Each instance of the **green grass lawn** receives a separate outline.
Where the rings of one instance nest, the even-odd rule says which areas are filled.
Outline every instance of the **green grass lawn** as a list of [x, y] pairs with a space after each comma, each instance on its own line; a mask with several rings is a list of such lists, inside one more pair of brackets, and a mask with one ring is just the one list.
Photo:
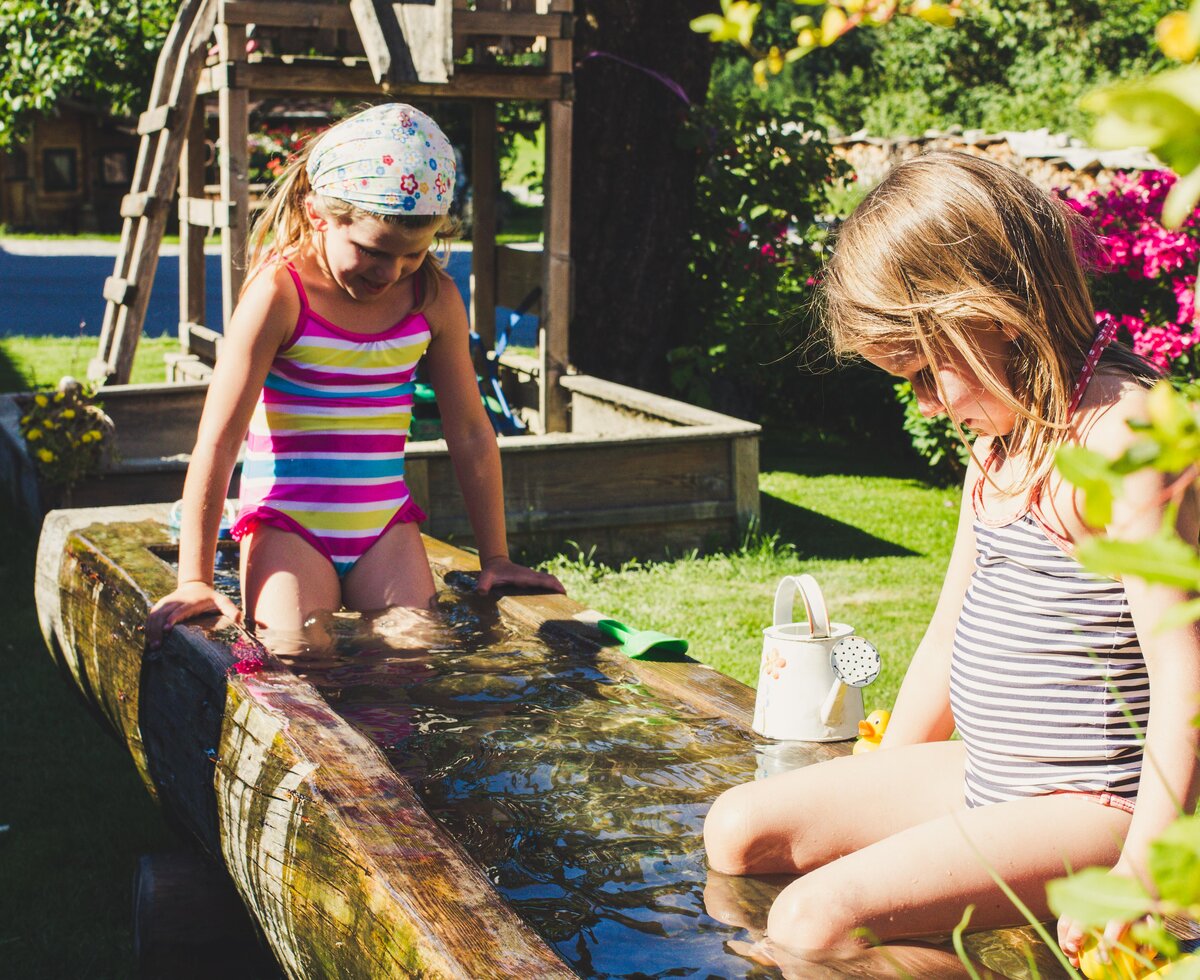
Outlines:
[[903, 673], [933, 611], [955, 531], [959, 490], [933, 487], [915, 478], [907, 462], [827, 449], [818, 453], [791, 448], [786, 439], [776, 435], [765, 440], [760, 480], [762, 527], [757, 539], [737, 551], [612, 570], [562, 558], [549, 564], [573, 597], [638, 629], [653, 629], [689, 638], [693, 656], [750, 685], [756, 684], [763, 628], [771, 623], [774, 592], [781, 576], [806, 571], [820, 582], [833, 620], [850, 624], [879, 648], [884, 666], [879, 680], [863, 692], [868, 709], [892, 705]]
[[[63, 376], [68, 375], [81, 379], [86, 378], [89, 361], [98, 353], [98, 340], [93, 337], [45, 337], [12, 336], [0, 338], [0, 391], [15, 391], [47, 386], [55, 386]], [[164, 353], [179, 349], [179, 339], [169, 336], [155, 338], [143, 337], [139, 339], [130, 378], [131, 383], [162, 383], [165, 379]]]
[[[804, 442], [778, 431], [763, 439], [761, 480], [762, 526], [744, 547], [724, 553], [608, 569], [579, 559], [558, 558], [547, 565], [562, 577], [574, 599], [636, 627], [687, 636], [697, 658], [752, 685], [756, 680], [762, 629], [769, 624], [774, 590], [781, 576], [808, 571], [822, 584], [833, 619], [850, 624], [880, 648], [885, 668], [879, 681], [864, 692], [867, 707], [891, 706], [901, 677], [930, 616], [953, 538], [958, 492], [921, 483], [913, 464], [877, 450], [853, 452]], [[6, 627], [0, 655], [0, 729], [4, 736], [0, 771], [0, 850], [0, 973], [17, 977], [125, 977], [133, 972], [131, 936], [131, 879], [138, 854], [172, 846], [172, 837], [135, 773], [127, 752], [105, 735], [49, 659], [38, 628], [32, 595], [35, 534], [18, 527], [0, 556], [0, 616]], [[0, 338], [0, 390], [19, 390], [69, 374], [83, 375], [94, 348], [92, 341]], [[162, 352], [174, 345], [170, 338], [139, 343], [134, 379], [162, 380]]]

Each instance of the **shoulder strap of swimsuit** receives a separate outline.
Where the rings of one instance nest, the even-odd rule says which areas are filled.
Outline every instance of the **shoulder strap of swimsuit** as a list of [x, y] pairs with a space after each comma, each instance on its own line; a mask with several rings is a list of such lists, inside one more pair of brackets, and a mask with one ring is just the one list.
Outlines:
[[[1115, 338], [1119, 326], [1114, 318], [1106, 314], [1102, 320], [1092, 345], [1088, 351], [1082, 368], [1073, 391], [1067, 414], [1069, 419], [1073, 417], [1081, 402], [1091, 381], [1094, 377], [1097, 365], [1104, 351]], [[1065, 540], [1041, 518], [1041, 500], [1045, 484], [1045, 477], [1032, 488], [1030, 496], [1030, 508], [1035, 517], [1049, 533], [1060, 539]]]
[[1096, 367], [1105, 349], [1115, 338], [1118, 326], [1116, 320], [1110, 316], [1105, 315], [1090, 349], [1087, 354], [1079, 377], [1074, 388], [1068, 410], [1068, 418], [1072, 416], [1078, 407], [1095, 372]]
[[301, 304], [301, 314], [307, 312], [309, 308], [306, 292], [299, 275], [291, 261], [285, 261], [285, 266], [291, 277], [296, 288]]

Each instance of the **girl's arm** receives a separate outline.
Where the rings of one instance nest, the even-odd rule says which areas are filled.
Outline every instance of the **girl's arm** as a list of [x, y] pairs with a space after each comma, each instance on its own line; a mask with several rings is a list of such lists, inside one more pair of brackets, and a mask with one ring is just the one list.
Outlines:
[[456, 286], [447, 278], [427, 314], [433, 336], [426, 355], [431, 380], [436, 394], [443, 430], [474, 534], [481, 567], [478, 588], [483, 593], [503, 583], [562, 592], [566, 591], [556, 577], [513, 563], [508, 556], [500, 456], [495, 434], [484, 410], [469, 347], [469, 328], [466, 312]]
[[[917, 648], [904, 678], [882, 744], [888, 747], [949, 739], [954, 729], [950, 706], [950, 667], [953, 636], [976, 559], [976, 543], [973, 525], [975, 517], [971, 491], [982, 473], [974, 458], [967, 468], [955, 539], [945, 578], [931, 622]], [[987, 450], [986, 440], [979, 440], [974, 450], [974, 456], [985, 458]]]
[[[1151, 709], [1145, 735], [1143, 768], [1134, 814], [1113, 874], [1134, 877], [1150, 888], [1147, 866], [1148, 847], [1176, 817], [1193, 811], [1200, 788], [1200, 732], [1192, 722], [1200, 705], [1200, 628], [1195, 624], [1164, 631], [1158, 627], [1167, 611], [1194, 597], [1173, 586], [1153, 585], [1131, 575], [1123, 581], [1149, 676]], [[1118, 539], [1137, 540], [1153, 535], [1162, 521], [1173, 475], [1145, 469], [1126, 478], [1121, 498], [1114, 502], [1113, 519], [1105, 532]], [[1095, 422], [1084, 444], [1113, 457], [1128, 447], [1134, 437], [1127, 425], [1128, 418], [1145, 417], [1145, 391], [1136, 388]], [[1197, 540], [1197, 512], [1194, 491], [1189, 490], [1182, 502], [1175, 531], [1194, 547]], [[1085, 935], [1082, 928], [1065, 916], [1059, 922], [1060, 945], [1076, 960]], [[1129, 923], [1114, 921], [1105, 930], [1105, 943], [1117, 943]]]
[[231, 475], [255, 405], [275, 354], [291, 332], [299, 312], [299, 302], [289, 281], [284, 287], [269, 268], [254, 278], [236, 307], [224, 335], [221, 355], [213, 371], [185, 481], [181, 516], [178, 587], [154, 605], [146, 622], [147, 644], [155, 647], [176, 622], [217, 610], [234, 619], [240, 615], [235, 604], [213, 588], [214, 564], [217, 538]]

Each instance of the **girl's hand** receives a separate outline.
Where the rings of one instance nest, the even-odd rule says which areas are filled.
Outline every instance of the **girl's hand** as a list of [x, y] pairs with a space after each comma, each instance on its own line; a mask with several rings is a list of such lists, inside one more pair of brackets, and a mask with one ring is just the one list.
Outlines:
[[[1116, 949], [1127, 933], [1131, 923], [1114, 919], [1107, 924], [1101, 938], [1091, 952], [1085, 952], [1093, 941], [1093, 935], [1068, 916], [1062, 916], [1058, 921], [1057, 929], [1059, 944], [1074, 969], [1082, 969], [1085, 977], [1104, 975], [1104, 971], [1095, 971], [1095, 963], [1108, 964], [1114, 954], [1125, 956]], [[1085, 960], [1081, 966], [1081, 958]]]
[[506, 557], [498, 557], [489, 559], [482, 563], [476, 591], [480, 593], [486, 593], [499, 586], [507, 585], [565, 594], [565, 589], [559, 580], [551, 574], [537, 571], [513, 562]]
[[216, 611], [235, 621], [240, 622], [241, 613], [236, 604], [228, 597], [220, 593], [210, 584], [200, 581], [190, 581], [181, 584], [171, 593], [159, 600], [152, 608], [146, 622], [146, 641], [149, 648], [154, 649], [161, 645], [164, 634], [170, 631], [177, 622]]

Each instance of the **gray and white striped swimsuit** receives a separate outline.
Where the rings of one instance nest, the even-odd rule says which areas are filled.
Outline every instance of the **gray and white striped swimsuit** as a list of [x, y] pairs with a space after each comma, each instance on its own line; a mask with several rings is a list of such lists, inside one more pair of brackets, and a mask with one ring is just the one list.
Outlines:
[[1144, 732], [1149, 713], [1149, 679], [1122, 583], [1087, 571], [1055, 543], [1031, 512], [1007, 524], [994, 527], [977, 518], [974, 526], [978, 547], [976, 563], [954, 636], [951, 670], [951, 708], [967, 754], [965, 796], [968, 807], [1058, 792], [1108, 793], [1131, 801], [1136, 797], [1142, 764]]

